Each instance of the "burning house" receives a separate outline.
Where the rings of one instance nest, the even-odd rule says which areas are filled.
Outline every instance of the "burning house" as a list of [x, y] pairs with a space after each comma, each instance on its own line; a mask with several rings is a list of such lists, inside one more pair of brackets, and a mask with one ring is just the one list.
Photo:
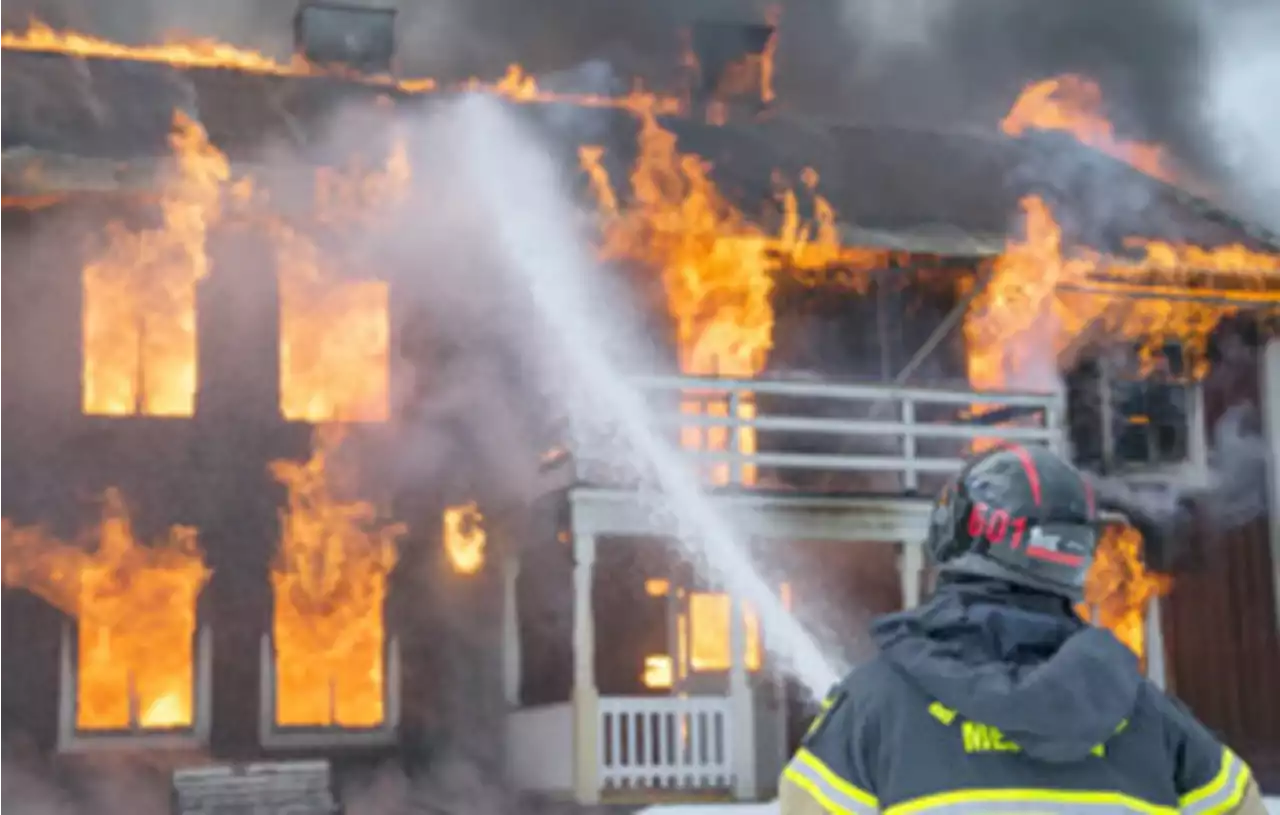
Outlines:
[[[1280, 244], [1179, 188], [1156, 148], [1122, 142], [1100, 117], [1096, 88], [1075, 77], [1033, 85], [990, 135], [951, 134], [814, 122], [772, 111], [773, 22], [692, 28], [688, 85], [673, 95], [551, 92], [515, 66], [495, 82], [394, 78], [376, 25], [359, 76], [321, 64], [352, 61], [321, 36], [290, 61], [211, 44], [137, 48], [40, 29], [6, 36], [5, 235], [9, 239], [4, 470], [6, 656], [4, 737], [44, 755], [168, 751], [180, 765], [321, 756], [353, 768], [393, 760], [417, 767], [460, 745], [525, 789], [591, 802], [657, 792], [765, 796], [802, 722], [804, 700], [772, 655], [759, 610], [669, 546], [672, 534], [616, 473], [598, 471], [558, 436], [506, 359], [483, 358], [497, 392], [440, 399], [476, 357], [378, 251], [422, 171], [396, 122], [466, 91], [495, 95], [560, 150], [594, 219], [602, 265], [634, 292], [668, 358], [669, 374], [641, 381], [718, 506], [739, 518], [782, 603], [799, 618], [829, 624], [832, 651], [854, 660], [864, 615], [918, 602], [928, 498], [967, 450], [997, 441], [1055, 445], [1134, 492], [1207, 495], [1216, 431], [1231, 409], [1253, 402], [1232, 438], [1278, 439]], [[1232, 513], [1229, 534], [1191, 536], [1121, 505], [1082, 609], [1144, 656], [1147, 668], [1235, 744], [1265, 782], [1280, 774], [1280, 715], [1267, 677], [1278, 675], [1275, 480], [1257, 508]], [[338, 117], [354, 117], [358, 140], [323, 136]], [[1202, 526], [1218, 503], [1183, 507]]]

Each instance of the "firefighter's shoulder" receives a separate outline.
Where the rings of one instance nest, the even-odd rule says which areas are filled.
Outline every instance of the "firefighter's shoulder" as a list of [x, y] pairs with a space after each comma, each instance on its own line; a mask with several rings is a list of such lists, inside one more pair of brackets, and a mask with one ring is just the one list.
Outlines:
[[824, 697], [795, 754], [784, 770], [780, 785], [780, 815], [814, 815], [833, 812], [866, 815], [880, 811], [876, 792], [884, 703], [900, 683], [881, 659], [873, 656], [836, 684]]
[[1165, 745], [1172, 765], [1175, 788], [1179, 798], [1179, 809], [1186, 815], [1199, 815], [1203, 813], [1231, 813], [1235, 815], [1265, 815], [1265, 809], [1250, 767], [1177, 699], [1148, 684], [1143, 694], [1159, 716], [1164, 734]]

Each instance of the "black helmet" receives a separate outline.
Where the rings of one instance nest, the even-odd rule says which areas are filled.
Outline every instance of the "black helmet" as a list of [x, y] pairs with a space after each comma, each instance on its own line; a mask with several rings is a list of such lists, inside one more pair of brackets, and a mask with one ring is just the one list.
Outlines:
[[942, 491], [934, 505], [926, 549], [943, 572], [987, 577], [1079, 600], [1095, 553], [1098, 535], [1097, 510], [1091, 486], [1073, 465], [1045, 447], [1008, 445], [994, 448], [972, 459]]

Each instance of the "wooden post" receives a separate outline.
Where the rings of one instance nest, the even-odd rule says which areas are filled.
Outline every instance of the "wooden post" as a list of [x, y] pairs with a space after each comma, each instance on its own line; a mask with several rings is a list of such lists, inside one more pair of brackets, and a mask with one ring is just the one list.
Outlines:
[[574, 722], [574, 791], [576, 802], [586, 805], [598, 804], [600, 797], [599, 766], [599, 697], [595, 675], [595, 638], [592, 596], [593, 571], [596, 545], [595, 534], [582, 530], [575, 530], [573, 541], [574, 550], [573, 601], [574, 684], [572, 695]]
[[520, 704], [521, 670], [521, 650], [517, 588], [517, 582], [520, 566], [518, 553], [507, 553], [503, 560], [502, 652], [502, 661], [504, 692], [505, 699], [510, 709], [517, 709]]
[[755, 707], [746, 667], [746, 636], [743, 603], [737, 594], [730, 592], [728, 596], [730, 605], [730, 644], [731, 660], [728, 681], [732, 735], [730, 747], [733, 770], [733, 787], [734, 797], [739, 800], [753, 800], [757, 797], [756, 771]]
[[1280, 339], [1272, 339], [1266, 346], [1263, 356], [1260, 386], [1264, 427], [1269, 447], [1269, 523], [1271, 560], [1272, 564], [1276, 620], [1280, 627]]
[[1148, 604], [1144, 622], [1145, 630], [1144, 634], [1146, 666], [1146, 675], [1159, 689], [1165, 689], [1167, 681], [1165, 647], [1163, 637], [1161, 617], [1161, 603], [1159, 597], [1153, 597]]
[[921, 597], [921, 577], [924, 565], [923, 548], [919, 542], [902, 542], [899, 558], [899, 566], [903, 606], [904, 610], [914, 608], [919, 604]]

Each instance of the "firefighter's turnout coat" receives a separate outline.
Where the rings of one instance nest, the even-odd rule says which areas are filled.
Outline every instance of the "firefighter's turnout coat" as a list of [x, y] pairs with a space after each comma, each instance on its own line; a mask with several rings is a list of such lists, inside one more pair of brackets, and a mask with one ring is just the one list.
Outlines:
[[1162, 813], [1266, 815], [1248, 766], [1183, 708], [1143, 677], [1134, 655], [1109, 632], [1078, 621], [1064, 600], [979, 581], [953, 579], [918, 609], [881, 618], [872, 630], [880, 652], [830, 692], [781, 781], [781, 815], [959, 813], [981, 815], [992, 813]]

